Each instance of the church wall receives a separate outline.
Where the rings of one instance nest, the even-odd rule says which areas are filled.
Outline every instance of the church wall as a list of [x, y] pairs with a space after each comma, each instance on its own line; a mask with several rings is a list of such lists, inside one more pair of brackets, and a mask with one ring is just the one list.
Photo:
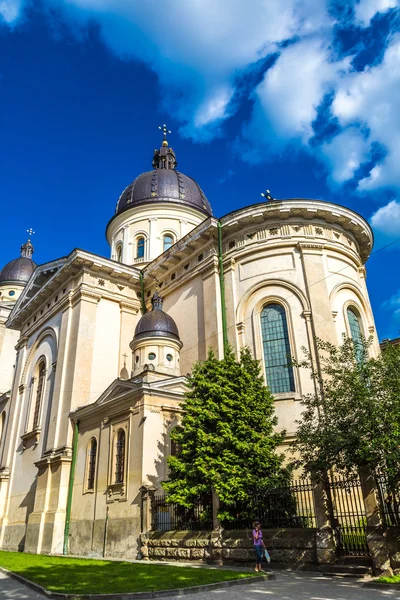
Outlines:
[[[10, 390], [12, 385], [15, 361], [15, 347], [20, 335], [18, 331], [7, 329], [2, 325], [0, 320], [0, 395], [5, 392]], [[1, 306], [0, 311], [1, 313]]]
[[[177, 286], [164, 296], [163, 310], [169, 314], [177, 324], [180, 337], [183, 344], [180, 354], [181, 373], [185, 374], [190, 372], [194, 363], [198, 360], [204, 360], [211, 341], [210, 336], [213, 332], [206, 332], [206, 317], [205, 312], [207, 304], [208, 320], [212, 319], [211, 311], [216, 302], [215, 293], [215, 283], [214, 290], [208, 295], [204, 294], [212, 287], [203, 283], [203, 275], [199, 274]], [[207, 329], [210, 331], [210, 322]]]
[[119, 362], [120, 327], [121, 323], [120, 314], [120, 305], [105, 298], [101, 298], [98, 304], [96, 314], [95, 332], [93, 342], [93, 355], [91, 369], [91, 375], [90, 390], [87, 401], [92, 401], [98, 397], [110, 384], [115, 379], [119, 376], [119, 372], [118, 368]]
[[[18, 411], [15, 445], [15, 451], [10, 471], [7, 512], [8, 518], [4, 528], [4, 534], [3, 548], [14, 550], [24, 548], [27, 522], [34, 508], [37, 478], [37, 468], [34, 463], [41, 458], [48, 431], [48, 418], [51, 401], [54, 376], [54, 370], [52, 366], [57, 356], [57, 343], [54, 329], [48, 329], [29, 341], [24, 366], [20, 373], [20, 384], [18, 392], [21, 396]], [[32, 383], [32, 378], [37, 376], [36, 370], [38, 363], [41, 359], [45, 359], [46, 373], [40, 411], [39, 425], [40, 429], [35, 431], [32, 427], [32, 413], [35, 408], [35, 401], [36, 383]], [[14, 410], [17, 408], [14, 397]]]

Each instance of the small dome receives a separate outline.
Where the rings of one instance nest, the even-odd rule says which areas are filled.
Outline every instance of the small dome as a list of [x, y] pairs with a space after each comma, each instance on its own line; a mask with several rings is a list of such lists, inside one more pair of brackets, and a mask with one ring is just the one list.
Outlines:
[[30, 258], [33, 252], [33, 247], [29, 240], [21, 248], [21, 257], [11, 261], [5, 265], [0, 274], [0, 283], [3, 284], [7, 283], [26, 284], [37, 266]]
[[174, 320], [162, 310], [162, 299], [156, 291], [152, 299], [152, 311], [145, 313], [139, 321], [135, 329], [134, 339], [147, 336], [164, 337], [171, 337], [179, 340], [179, 334], [177, 326]]

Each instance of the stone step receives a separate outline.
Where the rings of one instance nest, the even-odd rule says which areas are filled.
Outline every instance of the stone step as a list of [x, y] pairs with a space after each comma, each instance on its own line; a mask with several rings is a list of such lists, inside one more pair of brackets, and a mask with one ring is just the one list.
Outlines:
[[333, 576], [331, 575], [360, 577], [364, 575], [372, 573], [372, 567], [367, 564], [336, 564], [332, 565], [321, 565], [318, 570], [323, 574]]

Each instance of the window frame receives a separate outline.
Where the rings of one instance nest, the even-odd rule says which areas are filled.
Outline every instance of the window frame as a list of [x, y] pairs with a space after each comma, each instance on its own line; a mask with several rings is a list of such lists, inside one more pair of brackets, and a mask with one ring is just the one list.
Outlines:
[[[127, 440], [126, 431], [124, 427], [119, 427], [116, 431], [114, 437], [114, 456], [113, 467], [112, 480], [113, 484], [119, 485], [123, 485], [125, 483], [126, 475], [126, 454]], [[123, 434], [123, 442], [122, 451], [119, 456], [119, 450], [118, 446], [120, 442], [119, 441], [120, 434]], [[122, 462], [122, 467], [118, 463], [119, 461]], [[120, 478], [116, 477], [120, 474]]]
[[123, 261], [123, 243], [122, 241], [118, 241], [115, 248], [115, 258], [116, 262], [122, 263]]
[[[346, 327], [348, 336], [351, 338], [354, 344], [357, 353], [356, 345], [359, 344], [362, 338], [366, 339], [364, 327], [360, 309], [352, 302], [349, 302], [344, 306]], [[349, 316], [351, 312], [354, 316], [358, 325], [359, 330], [360, 340], [355, 340], [353, 336], [352, 328]], [[357, 362], [362, 362], [364, 355], [364, 349], [357, 359]]]
[[[87, 444], [86, 455], [85, 481], [84, 484], [84, 493], [94, 493], [96, 489], [97, 476], [98, 454], [98, 441], [96, 436], [92, 436]], [[96, 444], [95, 457], [93, 462], [92, 447], [94, 441]], [[90, 487], [90, 476], [93, 480], [93, 485]]]
[[[175, 241], [175, 237], [172, 233], [168, 232], [164, 232], [162, 237], [163, 249], [163, 253], [165, 252], [174, 245]], [[171, 242], [167, 247], [165, 246], [166, 238], [168, 238], [172, 241]]]
[[[141, 234], [136, 237], [135, 242], [135, 260], [144, 259], [145, 259], [146, 251], [146, 239], [145, 235]], [[140, 243], [142, 239], [143, 241], [143, 247], [142, 252], [143, 252], [140, 256], [139, 254], [139, 241]]]
[[[288, 355], [293, 357], [295, 345], [291, 332], [291, 326], [289, 317], [290, 312], [286, 306], [276, 298], [270, 298], [263, 301], [260, 307], [258, 318], [261, 348], [261, 353], [263, 364], [263, 371], [266, 384], [273, 395], [279, 397], [290, 397], [297, 396], [298, 392], [298, 383], [295, 371], [290, 365], [286, 365], [289, 373], [289, 384], [291, 388], [290, 390], [280, 391], [275, 391], [272, 389], [273, 383], [268, 382], [268, 369], [272, 369], [274, 367], [268, 367], [265, 349], [265, 343], [270, 342], [275, 342], [278, 340], [264, 340], [263, 327], [263, 322], [262, 322], [264, 310], [272, 306], [279, 307], [283, 313], [285, 320], [285, 325], [284, 338], [279, 338], [284, 340], [285, 346], [288, 346], [289, 351]], [[275, 365], [279, 367], [284, 365]]]

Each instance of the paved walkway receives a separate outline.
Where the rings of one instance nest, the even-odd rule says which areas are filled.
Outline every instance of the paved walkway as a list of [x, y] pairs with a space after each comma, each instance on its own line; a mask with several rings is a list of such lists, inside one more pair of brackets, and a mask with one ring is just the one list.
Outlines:
[[0, 600], [44, 600], [45, 596], [37, 593], [3, 573], [0, 572]]
[[[268, 581], [261, 584], [252, 584], [185, 596], [179, 598], [186, 600], [317, 600], [400, 600], [400, 590], [379, 590], [361, 587], [353, 578], [344, 578], [324, 577], [316, 574], [287, 572], [276, 571], [277, 579]], [[4, 574], [0, 572], [0, 600], [46, 600], [44, 596], [33, 591]], [[176, 596], [170, 596], [164, 600], [175, 600]]]
[[[326, 577], [311, 573], [276, 571], [277, 580], [270, 580], [260, 584], [252, 584], [224, 589], [212, 592], [198, 593], [181, 597], [182, 600], [400, 600], [400, 590], [379, 590], [363, 587], [353, 578]], [[169, 596], [166, 600], [175, 600], [176, 596]]]

